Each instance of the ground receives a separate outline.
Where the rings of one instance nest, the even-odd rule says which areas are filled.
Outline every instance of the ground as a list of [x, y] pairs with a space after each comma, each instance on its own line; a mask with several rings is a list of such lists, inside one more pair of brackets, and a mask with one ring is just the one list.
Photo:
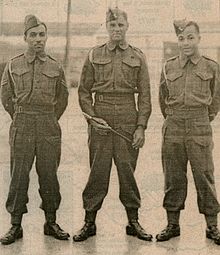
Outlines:
[[[181, 215], [181, 236], [164, 243], [150, 242], [141, 241], [133, 237], [126, 236], [125, 229], [127, 222], [126, 215], [118, 197], [118, 181], [115, 166], [112, 170], [111, 181], [108, 195], [104, 202], [102, 210], [98, 213], [97, 222], [97, 235], [81, 243], [73, 243], [72, 235], [80, 229], [83, 223], [84, 213], [82, 207], [81, 195], [89, 174], [88, 160], [87, 133], [86, 123], [79, 109], [76, 90], [71, 88], [68, 108], [60, 122], [63, 131], [62, 158], [59, 170], [59, 176], [62, 198], [61, 206], [58, 212], [58, 223], [71, 235], [70, 241], [60, 241], [43, 235], [44, 214], [39, 208], [40, 200], [38, 190], [37, 176], [34, 167], [31, 172], [30, 180], [28, 213], [23, 218], [24, 238], [9, 246], [0, 246], [0, 255], [9, 255], [13, 254], [22, 255], [82, 255], [86, 254], [103, 255], [140, 255], [144, 254], [161, 255], [207, 255], [219, 255], [220, 248], [211, 241], [205, 238], [205, 224], [203, 216], [199, 214], [196, 203], [196, 195], [190, 167], [188, 172], [189, 186], [186, 208]], [[140, 210], [140, 221], [147, 231], [155, 236], [166, 224], [166, 215], [162, 207], [163, 191], [163, 176], [160, 157], [162, 117], [157, 110], [158, 105], [155, 99], [153, 114], [150, 119], [148, 129], [146, 133], [146, 143], [140, 154], [136, 175], [142, 198], [142, 206]], [[10, 123], [10, 117], [0, 107], [0, 156], [0, 167], [1, 171], [0, 180], [0, 235], [9, 229], [10, 218], [5, 209], [5, 203], [7, 196], [10, 178], [9, 171], [9, 157], [8, 130]], [[215, 144], [214, 151], [216, 186], [218, 194], [220, 191], [220, 175], [218, 151], [220, 150], [220, 119], [218, 118], [213, 122], [214, 138]]]

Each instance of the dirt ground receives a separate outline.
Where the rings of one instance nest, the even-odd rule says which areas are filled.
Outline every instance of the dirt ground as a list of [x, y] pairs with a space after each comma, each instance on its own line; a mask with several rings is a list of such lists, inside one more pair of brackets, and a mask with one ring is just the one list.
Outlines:
[[[91, 254], [98, 255], [138, 255], [142, 254], [163, 255], [204, 255], [219, 254], [220, 248], [205, 238], [205, 223], [202, 215], [198, 213], [195, 190], [190, 167], [188, 172], [189, 180], [189, 187], [186, 208], [181, 215], [181, 236], [164, 243], [148, 242], [143, 241], [125, 235], [125, 228], [127, 221], [125, 212], [118, 198], [119, 189], [117, 175], [115, 167], [112, 168], [111, 182], [108, 195], [105, 200], [102, 209], [98, 214], [97, 221], [97, 235], [81, 243], [73, 243], [72, 236], [82, 226], [84, 216], [81, 195], [89, 174], [87, 139], [87, 127], [79, 109], [76, 89], [71, 89], [68, 108], [60, 122], [63, 131], [62, 158], [59, 170], [59, 176], [62, 198], [61, 206], [58, 212], [58, 223], [72, 235], [69, 241], [60, 241], [43, 235], [44, 214], [39, 208], [40, 202], [37, 177], [34, 166], [31, 172], [31, 178], [29, 192], [28, 214], [25, 215], [23, 220], [24, 238], [9, 246], [0, 246], [0, 255], [10, 255], [14, 254], [21, 255], [68, 255], [72, 254], [77, 255]], [[140, 210], [140, 222], [147, 230], [155, 236], [166, 224], [165, 212], [162, 207], [163, 191], [163, 176], [160, 157], [162, 119], [158, 112], [158, 105], [155, 99], [153, 112], [146, 135], [146, 143], [140, 154], [136, 175], [142, 198], [142, 206]], [[10, 179], [9, 170], [9, 156], [8, 133], [10, 122], [9, 116], [0, 107], [0, 174], [0, 235], [8, 230], [10, 218], [5, 209], [5, 203]], [[213, 123], [215, 147], [214, 148], [215, 172], [217, 193], [220, 193], [220, 160], [218, 152], [220, 151], [220, 120], [218, 117]]]

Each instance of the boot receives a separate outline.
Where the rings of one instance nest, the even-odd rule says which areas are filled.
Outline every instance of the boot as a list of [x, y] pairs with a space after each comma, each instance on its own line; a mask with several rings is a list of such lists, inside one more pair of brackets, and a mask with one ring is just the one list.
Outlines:
[[172, 238], [175, 237], [179, 236], [180, 234], [180, 229], [179, 225], [169, 224], [168, 225], [168, 226], [158, 234], [156, 236], [157, 241], [161, 242], [163, 241], [167, 241]]
[[94, 222], [86, 222], [82, 228], [79, 232], [78, 234], [73, 236], [73, 241], [78, 242], [84, 241], [85, 240], [92, 236], [96, 235], [96, 226]]
[[138, 236], [136, 237], [142, 240], [149, 241], [151, 241], [153, 237], [151, 234], [147, 234], [146, 232], [141, 226], [138, 221], [139, 220], [131, 220], [133, 221], [129, 221], [129, 223], [126, 227], [126, 233], [127, 235]]
[[92, 236], [96, 235], [96, 227], [95, 223], [97, 212], [98, 211], [85, 211], [85, 223], [84, 225], [81, 229], [78, 234], [73, 236], [73, 241], [78, 242], [84, 241], [85, 240]]
[[56, 212], [45, 212], [45, 216], [46, 222], [44, 225], [44, 234], [47, 235], [52, 236], [57, 239], [62, 240], [68, 240], [70, 236], [69, 233], [66, 232], [62, 229], [60, 227], [56, 222]]
[[21, 226], [22, 225], [12, 225], [12, 226], [9, 230], [4, 236], [0, 238], [0, 242], [4, 245], [8, 245], [23, 237], [23, 230]]
[[213, 240], [215, 244], [220, 245], [220, 232], [218, 228], [216, 227], [218, 226], [209, 226], [206, 230], [206, 237]]
[[57, 223], [50, 223], [46, 222], [44, 225], [44, 234], [47, 235], [52, 236], [57, 239], [62, 240], [68, 240], [70, 236], [69, 234], [62, 229], [60, 227]]

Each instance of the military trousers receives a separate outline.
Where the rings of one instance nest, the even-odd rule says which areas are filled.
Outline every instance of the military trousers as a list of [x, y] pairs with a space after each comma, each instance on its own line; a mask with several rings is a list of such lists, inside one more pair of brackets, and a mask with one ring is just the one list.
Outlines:
[[41, 208], [46, 212], [53, 213], [58, 209], [61, 198], [57, 176], [57, 170], [60, 162], [61, 146], [61, 130], [58, 122], [54, 114], [55, 113], [41, 114], [37, 114], [15, 113], [11, 124], [9, 133], [10, 153], [10, 160], [11, 180], [8, 197], [6, 204], [7, 211], [14, 217], [27, 212], [28, 195], [29, 175], [31, 169], [35, 158], [36, 169], [39, 179], [39, 191], [42, 201]]
[[[110, 132], [102, 132], [98, 131], [89, 124], [89, 146], [90, 164], [91, 172], [86, 186], [83, 192], [83, 197], [84, 209], [91, 212], [99, 210], [108, 191], [111, 168], [112, 168], [112, 160], [115, 163], [117, 170], [119, 181], [119, 198], [126, 209], [128, 214], [129, 208], [132, 215], [132, 209], [137, 210], [140, 206], [140, 194], [135, 180], [134, 173], [136, 166], [139, 151], [132, 148], [132, 144], [120, 137]], [[96, 101], [94, 107], [96, 116], [104, 119], [113, 128], [127, 137], [132, 140], [134, 132], [136, 128], [137, 118], [137, 111], [135, 107], [134, 95], [121, 96], [119, 95], [106, 95], [104, 94], [96, 96]], [[132, 216], [137, 217], [137, 214]]]
[[165, 178], [165, 195], [163, 203], [164, 208], [168, 211], [179, 211], [184, 209], [185, 200], [187, 195], [187, 164], [190, 163], [195, 184], [197, 192], [197, 200], [200, 213], [207, 215], [214, 216], [220, 211], [220, 207], [217, 199], [214, 176], [214, 168], [212, 154], [213, 145], [212, 136], [212, 129], [209, 121], [208, 112], [206, 109], [200, 110], [178, 110], [167, 116], [167, 117], [163, 126], [162, 161]]

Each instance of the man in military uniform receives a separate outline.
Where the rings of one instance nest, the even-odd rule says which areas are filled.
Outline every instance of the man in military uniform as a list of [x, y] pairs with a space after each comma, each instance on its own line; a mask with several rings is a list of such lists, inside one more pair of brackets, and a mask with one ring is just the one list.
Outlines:
[[220, 210], [219, 204], [217, 200], [214, 178], [213, 174], [214, 168], [212, 156], [213, 141], [212, 140], [212, 129], [210, 123], [215, 117], [219, 111], [220, 99], [220, 86], [219, 67], [217, 63], [210, 58], [200, 55], [198, 48], [200, 37], [199, 27], [197, 23], [192, 21], [182, 20], [174, 22], [180, 52], [179, 56], [174, 57], [170, 59], [165, 63], [161, 77], [159, 94], [161, 110], [165, 120], [163, 128], [162, 160], [165, 179], [165, 195], [163, 205], [167, 212], [168, 226], [161, 233], [156, 236], [157, 241], [166, 241], [173, 237], [180, 235], [180, 229], [179, 224], [180, 210], [184, 210], [184, 205], [187, 193], [187, 162], [190, 162], [197, 192], [197, 196], [199, 212], [204, 215], [207, 223], [207, 227], [206, 234], [207, 238], [213, 239], [216, 244], [220, 244], [220, 233], [217, 227], [217, 214]]
[[[90, 51], [83, 67], [79, 89], [79, 100], [82, 111], [92, 117], [92, 120], [88, 120], [89, 124], [89, 140], [90, 162], [91, 171], [89, 179], [83, 193], [83, 201], [85, 212], [85, 224], [78, 235], [73, 236], [74, 241], [82, 241], [91, 236], [96, 234], [96, 229], [95, 220], [97, 212], [101, 207], [108, 190], [110, 174], [113, 159], [117, 169], [120, 187], [120, 199], [126, 210], [129, 223], [126, 229], [126, 233], [148, 241], [152, 239], [151, 235], [146, 233], [142, 227], [138, 224], [138, 209], [140, 206], [140, 194], [134, 176], [139, 150], [144, 144], [144, 132], [147, 126], [148, 119], [151, 113], [151, 105], [149, 76], [144, 54], [138, 49], [129, 45], [126, 41], [125, 37], [128, 27], [127, 14], [121, 10], [116, 8], [108, 10], [106, 18], [106, 26], [109, 36], [109, 41], [103, 45], [95, 47]], [[130, 143], [125, 139], [109, 131], [108, 124], [119, 133], [124, 135], [131, 139]], [[134, 93], [138, 93], [138, 97], [137, 101], [138, 111], [136, 109]], [[94, 102], [91, 94], [95, 94]]]
[[25, 53], [11, 59], [6, 66], [2, 79], [1, 86], [1, 97], [4, 108], [10, 115], [12, 119], [9, 135], [9, 139], [11, 154], [11, 180], [8, 197], [6, 204], [7, 211], [11, 214], [11, 221], [12, 227], [0, 240], [2, 244], [8, 244], [12, 243], [17, 239], [23, 237], [23, 231], [21, 226], [22, 216], [27, 210], [28, 194], [29, 174], [36, 156], [36, 168], [39, 179], [40, 186], [39, 191], [42, 201], [41, 207], [44, 211], [46, 220], [44, 227], [44, 234], [54, 236], [55, 238], [63, 240], [68, 239], [69, 235], [62, 230], [56, 222], [56, 211], [59, 206], [61, 198], [57, 176], [57, 170], [60, 162], [61, 146], [61, 130], [58, 121], [65, 110], [67, 105], [68, 96], [68, 92], [63, 71], [58, 62], [44, 52], [47, 39], [47, 26], [32, 14], [25, 17], [24, 30], [24, 39], [28, 47]]

